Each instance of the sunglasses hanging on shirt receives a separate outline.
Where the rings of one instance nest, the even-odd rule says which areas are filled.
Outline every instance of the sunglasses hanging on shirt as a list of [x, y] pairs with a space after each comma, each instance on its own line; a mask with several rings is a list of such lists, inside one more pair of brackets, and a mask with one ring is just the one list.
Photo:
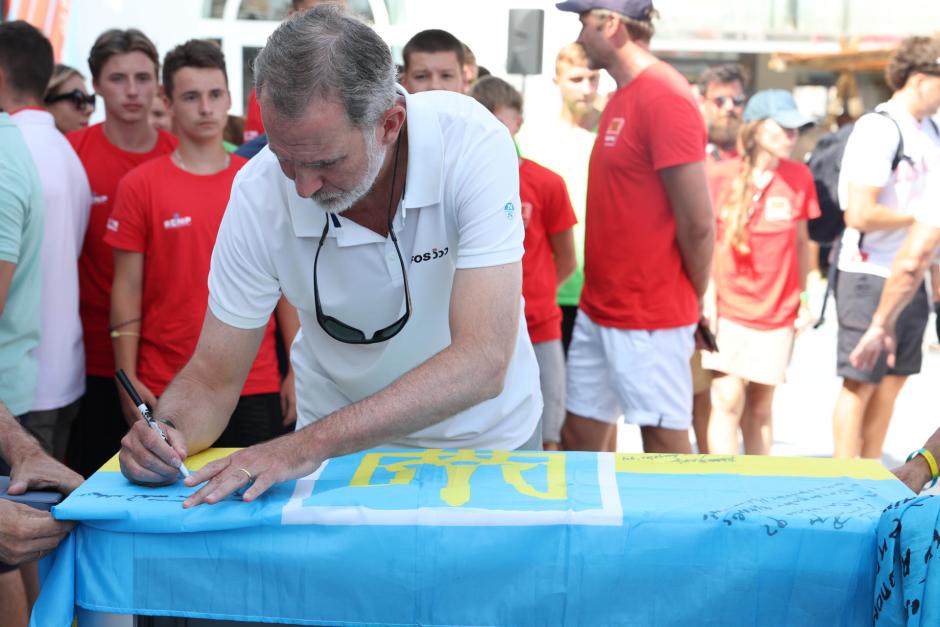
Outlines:
[[399, 135], [396, 145], [391, 189], [388, 205], [388, 224], [389, 236], [395, 248], [400, 264], [403, 280], [405, 303], [405, 312], [399, 319], [387, 326], [376, 331], [371, 337], [367, 337], [363, 331], [336, 318], [324, 313], [320, 299], [317, 268], [320, 253], [327, 235], [331, 220], [336, 218], [331, 214], [327, 216], [315, 256], [313, 271], [313, 282], [316, 318], [319, 325], [333, 339], [346, 344], [373, 344], [388, 341], [401, 332], [410, 318], [412, 311], [412, 304], [405, 264], [393, 226], [394, 207], [394, 191], [398, 168], [402, 130]]
[[86, 94], [77, 88], [72, 91], [56, 95], [47, 96], [43, 101], [47, 104], [53, 104], [62, 101], [67, 100], [71, 101], [74, 107], [78, 110], [82, 111], [95, 109], [96, 96], [94, 93], [90, 94]]

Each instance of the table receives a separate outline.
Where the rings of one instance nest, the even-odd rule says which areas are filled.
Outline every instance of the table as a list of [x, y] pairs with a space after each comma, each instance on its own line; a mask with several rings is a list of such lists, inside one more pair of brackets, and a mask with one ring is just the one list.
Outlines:
[[[179, 505], [192, 490], [178, 484], [156, 490], [129, 484], [113, 460], [54, 510], [58, 518], [82, 521], [51, 559], [32, 624], [44, 627], [68, 627], [75, 604], [89, 612], [177, 616], [319, 625], [588, 625], [757, 625], [846, 626], [871, 624], [875, 558], [875, 529], [883, 508], [912, 494], [877, 462], [769, 457], [420, 450], [392, 451], [375, 450], [330, 460], [309, 477], [276, 486], [253, 504], [234, 496], [216, 505], [184, 510]], [[186, 461], [193, 469], [232, 451], [209, 450]]]

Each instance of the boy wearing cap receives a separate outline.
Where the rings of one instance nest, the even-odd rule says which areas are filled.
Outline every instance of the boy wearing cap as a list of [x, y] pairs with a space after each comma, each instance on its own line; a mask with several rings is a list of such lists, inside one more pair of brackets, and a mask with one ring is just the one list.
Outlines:
[[[940, 108], [940, 39], [914, 36], [902, 42], [886, 68], [887, 83], [895, 90], [891, 99], [875, 108], [878, 113], [860, 117], [846, 144], [839, 180], [839, 200], [844, 212], [846, 228], [841, 240], [836, 287], [839, 327], [837, 372], [844, 379], [833, 414], [834, 457], [880, 458], [896, 398], [908, 376], [920, 372], [922, 359], [921, 345], [930, 307], [922, 273], [910, 285], [910, 304], [891, 315], [896, 336], [895, 359], [889, 364], [884, 354], [854, 365], [849, 357], [868, 325], [885, 326], [884, 317], [872, 321], [893, 263], [914, 221], [937, 224], [934, 214], [940, 206], [940, 135], [930, 118]], [[926, 265], [933, 253], [925, 254]]]
[[775, 387], [783, 382], [795, 339], [797, 319], [810, 319], [803, 294], [809, 265], [809, 239], [807, 221], [820, 215], [812, 173], [804, 164], [790, 159], [800, 128], [813, 124], [811, 119], [800, 113], [790, 92], [769, 89], [754, 95], [743, 112], [743, 122], [736, 141], [741, 155], [714, 164], [708, 171], [717, 220], [717, 240], [713, 268], [717, 318], [716, 323], [718, 352], [703, 353], [702, 365], [715, 373], [711, 384], [712, 412], [708, 427], [708, 450], [714, 454], [738, 454], [738, 429], [742, 430], [746, 454], [769, 454], [772, 443], [772, 406]]
[[696, 325], [701, 319], [701, 299], [707, 287], [714, 240], [714, 223], [703, 164], [707, 137], [701, 114], [684, 77], [648, 51], [656, 13], [649, 0], [573, 0], [557, 4], [559, 9], [578, 13], [582, 26], [579, 38], [592, 69], [606, 69], [619, 85], [602, 114], [589, 168], [585, 249], [585, 282], [568, 358], [567, 415], [561, 441], [566, 450], [607, 450], [614, 435], [619, 415], [640, 426], [646, 452], [691, 453], [688, 431], [691, 421], [692, 380], [689, 363], [695, 344]]

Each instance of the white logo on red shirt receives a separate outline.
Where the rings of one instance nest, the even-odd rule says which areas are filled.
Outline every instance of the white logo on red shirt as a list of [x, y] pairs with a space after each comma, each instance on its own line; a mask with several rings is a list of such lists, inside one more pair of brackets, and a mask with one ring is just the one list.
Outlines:
[[182, 228], [190, 226], [192, 223], [192, 218], [188, 216], [181, 217], [178, 213], [175, 213], [172, 218], [164, 221], [164, 227], [166, 230]]
[[107, 195], [93, 195], [92, 204], [106, 204], [109, 199]]
[[604, 139], [604, 146], [611, 147], [615, 144], [616, 140], [624, 126], [624, 118], [620, 117], [616, 118], [613, 118], [607, 128]]
[[118, 232], [119, 228], [119, 221], [113, 218], [108, 218], [106, 226], [107, 230], [109, 230], [114, 232]]

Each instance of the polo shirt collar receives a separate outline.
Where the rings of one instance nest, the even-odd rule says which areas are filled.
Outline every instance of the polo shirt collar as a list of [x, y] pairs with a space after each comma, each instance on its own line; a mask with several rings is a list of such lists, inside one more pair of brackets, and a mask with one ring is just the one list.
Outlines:
[[442, 201], [443, 160], [443, 135], [438, 116], [425, 98], [409, 94], [403, 87], [398, 86], [399, 91], [405, 98], [408, 124], [409, 158], [405, 192], [402, 205], [406, 209], [439, 205]]
[[[404, 197], [402, 201], [403, 209], [440, 205], [442, 197], [443, 161], [443, 136], [438, 118], [433, 108], [423, 99], [410, 94], [400, 84], [396, 90], [405, 97], [409, 148], [409, 158]], [[296, 237], [320, 237], [327, 214], [311, 199], [298, 196], [293, 182], [280, 172], [273, 154], [265, 148], [285, 187], [292, 226]], [[330, 227], [328, 237], [336, 237], [337, 229]], [[397, 214], [395, 221], [398, 227], [403, 216]]]

